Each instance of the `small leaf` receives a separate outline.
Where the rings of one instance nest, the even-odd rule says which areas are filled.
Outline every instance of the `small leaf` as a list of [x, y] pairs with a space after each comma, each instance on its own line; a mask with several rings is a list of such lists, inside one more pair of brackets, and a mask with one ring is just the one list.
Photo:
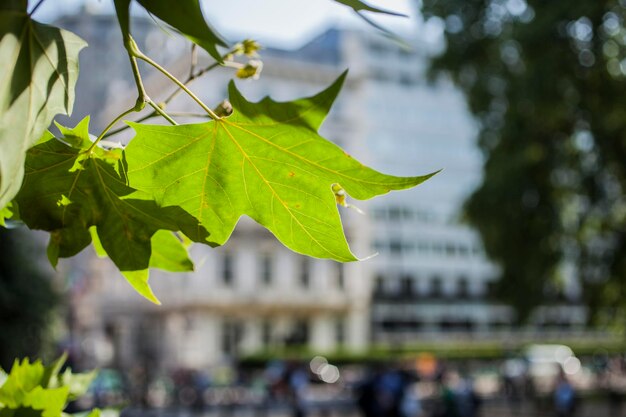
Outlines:
[[[170, 0], [137, 0], [146, 10], [171, 26], [177, 30], [190, 40], [204, 49], [215, 59], [221, 63], [223, 59], [217, 49], [218, 46], [227, 46], [226, 42], [217, 33], [214, 29], [209, 26], [204, 17], [201, 9], [199, 0], [178, 0], [174, 3]], [[119, 24], [125, 39], [132, 33], [129, 15], [130, 0], [115, 0], [115, 6]]]
[[0, 388], [0, 403], [4, 404], [6, 407], [17, 408], [21, 406], [27, 394], [41, 384], [45, 371], [44, 367], [40, 361], [32, 363], [26, 358], [20, 361], [16, 359], [6, 380]]
[[204, 49], [215, 59], [219, 62], [222, 62], [221, 54], [217, 50], [216, 46], [226, 46], [224, 40], [217, 34], [215, 30], [208, 25], [204, 17], [201, 9], [199, 0], [177, 0], [173, 5], [171, 0], [137, 0], [145, 9], [173, 27], [179, 31], [190, 40]]
[[172, 232], [165, 230], [159, 230], [152, 236], [151, 243], [153, 249], [150, 261], [150, 267], [173, 272], [182, 272], [193, 271], [194, 264], [189, 258], [185, 244]]
[[[5, 207], [18, 191], [23, 179], [25, 152], [38, 141], [56, 114], [70, 114], [73, 106], [75, 85], [78, 75], [78, 53], [85, 46], [85, 42], [70, 32], [35, 22], [25, 12], [3, 11], [0, 15], [0, 56], [4, 57], [0, 65], [0, 147], [0, 208]], [[8, 6], [22, 3], [18, 1], [10, 1]]]
[[406, 15], [399, 13], [371, 6], [364, 2], [359, 0], [333, 0], [339, 3], [343, 4], [353, 9], [357, 12], [364, 11], [379, 13], [391, 15], [398, 16], [406, 17]]
[[278, 103], [266, 98], [256, 104], [246, 101], [231, 82], [230, 98], [234, 111], [232, 116], [207, 123], [174, 126], [146, 125], [131, 123], [137, 134], [127, 148], [129, 184], [135, 188], [152, 194], [159, 204], [180, 206], [200, 221], [211, 233], [210, 242], [219, 246], [228, 239], [240, 217], [246, 214], [267, 228], [286, 246], [297, 252], [316, 257], [347, 261], [357, 260], [349, 248], [343, 232], [332, 184], [341, 184], [346, 193], [357, 199], [366, 199], [395, 190], [413, 187], [433, 175], [403, 178], [383, 174], [363, 165], [332, 143], [319, 136], [317, 132], [338, 93], [346, 74], [317, 96], [292, 102]]
[[14, 216], [13, 215], [12, 203], [11, 202], [4, 207], [5, 208], [0, 209], [0, 226], [6, 227], [6, 220], [10, 219]]
[[52, 364], [45, 367], [44, 374], [42, 378], [41, 385], [45, 388], [50, 387], [48, 386], [56, 387], [55, 382], [61, 370], [65, 364], [68, 356], [66, 351], [60, 357], [55, 360]]
[[149, 277], [149, 272], [147, 268], [142, 270], [126, 271], [120, 271], [124, 277], [128, 282], [137, 292], [148, 300], [158, 305], [162, 304], [161, 303], [152, 290], [148, 283]]
[[75, 400], [86, 394], [91, 384], [96, 377], [98, 372], [95, 370], [85, 373], [73, 373], [70, 369], [66, 369], [62, 374], [58, 375], [58, 387], [67, 387], [69, 393], [68, 397], [69, 401]]

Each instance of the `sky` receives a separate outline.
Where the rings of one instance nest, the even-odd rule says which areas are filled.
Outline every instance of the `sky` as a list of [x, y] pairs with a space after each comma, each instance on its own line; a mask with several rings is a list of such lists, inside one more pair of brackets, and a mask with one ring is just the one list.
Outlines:
[[[299, 47], [312, 37], [330, 26], [353, 27], [366, 24], [359, 18], [349, 8], [329, 0], [231, 0], [225, 1], [203, 0], [203, 9], [208, 21], [222, 34], [229, 39], [253, 38], [266, 45], [289, 49]], [[407, 18], [374, 14], [367, 14], [372, 19], [393, 31], [404, 36], [410, 35], [416, 31], [421, 20], [412, 0], [370, 0], [369, 4], [408, 15]], [[113, 0], [46, 0], [38, 10], [36, 16], [43, 21], [51, 21], [60, 14], [76, 12], [83, 5], [96, 12], [111, 13]]]

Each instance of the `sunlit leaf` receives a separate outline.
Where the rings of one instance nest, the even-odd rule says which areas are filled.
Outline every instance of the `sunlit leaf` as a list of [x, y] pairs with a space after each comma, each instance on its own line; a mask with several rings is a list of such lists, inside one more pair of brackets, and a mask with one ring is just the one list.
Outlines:
[[9, 374], [0, 373], [0, 416], [12, 417], [25, 416], [57, 417], [61, 416], [68, 402], [75, 400], [86, 393], [89, 386], [95, 377], [96, 371], [80, 374], [74, 374], [69, 368], [60, 374], [60, 370], [68, 356], [64, 355], [51, 365], [46, 367], [39, 360], [32, 363], [26, 358], [21, 361], [16, 360]]
[[[74, 100], [74, 88], [78, 74], [78, 53], [87, 44], [70, 32], [32, 21], [25, 12], [3, 11], [0, 15], [0, 102], [0, 183], [0, 208], [5, 207], [18, 191], [23, 178], [25, 153], [41, 136], [56, 114], [70, 114]], [[4, 7], [21, 3], [13, 1]]]
[[231, 82], [229, 96], [235, 112], [230, 117], [206, 123], [175, 126], [164, 126], [132, 124], [137, 134], [126, 150], [129, 166], [128, 176], [132, 187], [152, 194], [161, 205], [178, 205], [197, 218], [211, 233], [209, 241], [217, 245], [223, 244], [229, 237], [240, 217], [245, 214], [269, 229], [286, 246], [297, 252], [316, 257], [347, 261], [355, 260], [344, 235], [332, 186], [339, 183], [348, 195], [358, 199], [366, 199], [395, 190], [412, 187], [426, 180], [430, 175], [404, 178], [382, 174], [361, 164], [334, 144], [321, 137], [317, 132], [338, 93], [346, 74], [317, 96], [291, 102], [278, 103], [267, 98], [257, 103], [247, 102]]

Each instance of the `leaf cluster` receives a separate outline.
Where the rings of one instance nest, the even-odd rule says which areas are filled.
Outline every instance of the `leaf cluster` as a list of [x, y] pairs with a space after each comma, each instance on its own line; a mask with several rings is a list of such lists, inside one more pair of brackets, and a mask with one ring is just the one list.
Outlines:
[[[219, 49], [229, 46], [204, 18], [198, 1], [135, 0], [138, 5], [207, 52], [216, 63], [193, 74], [183, 83], [143, 52], [133, 39], [129, 9], [133, 0], [113, 0], [137, 88], [137, 103], [116, 117], [95, 139], [90, 134], [88, 117], [73, 128], [57, 125], [60, 135], [45, 130], [56, 113], [70, 113], [74, 97], [74, 86], [78, 73], [77, 56], [84, 43], [73, 34], [35, 22], [27, 11], [27, 2], [8, 2], [9, 12], [2, 14], [7, 24], [0, 24], [0, 57], [12, 57], [0, 66], [0, 106], [0, 144], [8, 144], [0, 159], [0, 219], [10, 217], [34, 229], [49, 231], [48, 258], [54, 266], [60, 258], [73, 256], [92, 243], [99, 255], [108, 256], [129, 282], [142, 296], [159, 303], [148, 284], [149, 267], [182, 272], [194, 268], [187, 254], [188, 243], [197, 242], [214, 246], [226, 243], [241, 215], [248, 215], [273, 233], [284, 245], [301, 254], [344, 262], [358, 259], [348, 247], [337, 205], [349, 207], [346, 198], [367, 199], [392, 191], [412, 187], [426, 180], [430, 175], [401, 178], [383, 174], [361, 164], [317, 132], [342, 87], [346, 74], [318, 95], [280, 104], [268, 98], [255, 103], [247, 101], [231, 82], [228, 101], [213, 110], [186, 86], [194, 78], [219, 65], [234, 67], [239, 78], [257, 78], [263, 63], [255, 59], [243, 65], [232, 61], [234, 56], [255, 57], [260, 45], [247, 39], [224, 53]], [[166, 112], [166, 103], [157, 104], [151, 99], [142, 81], [138, 60], [153, 66], [198, 104], [210, 122], [182, 125]], [[131, 123], [136, 135], [125, 149], [104, 145], [103, 138], [131, 112], [141, 112], [148, 105], [154, 111], [145, 117], [161, 116], [173, 126]], [[392, 13], [358, 1], [337, 1], [359, 12]]]
[[[4, 373], [0, 368], [0, 416], [6, 417], [21, 416], [36, 416], [47, 417], [70, 416], [63, 412], [69, 402], [74, 401], [85, 395], [96, 375], [96, 371], [74, 374], [69, 368], [63, 369], [67, 356], [63, 355], [49, 366], [44, 366], [40, 360], [31, 363], [27, 357], [21, 361], [16, 359], [9, 373]], [[100, 417], [100, 409], [95, 409], [88, 413], [88, 417]]]

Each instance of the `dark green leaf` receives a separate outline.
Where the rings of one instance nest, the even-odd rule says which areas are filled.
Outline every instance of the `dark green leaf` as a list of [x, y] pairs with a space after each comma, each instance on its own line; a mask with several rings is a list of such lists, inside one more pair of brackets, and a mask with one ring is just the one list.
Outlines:
[[0, 151], [0, 208], [5, 206], [18, 191], [23, 178], [25, 153], [41, 136], [56, 114], [61, 113], [70, 115], [74, 100], [74, 88], [78, 74], [78, 53], [86, 45], [81, 39], [69, 32], [33, 21], [23, 12], [3, 11], [0, 15], [0, 86]]
[[317, 134], [317, 130], [326, 116], [343, 83], [344, 75], [328, 89], [313, 97], [292, 102], [278, 103], [267, 98], [258, 103], [247, 102], [231, 83], [230, 99], [234, 109], [233, 116], [208, 123], [175, 126], [131, 125], [138, 133], [127, 148], [129, 184], [138, 189], [151, 193], [161, 205], [178, 205], [193, 215], [211, 232], [210, 241], [218, 245], [227, 240], [241, 215], [246, 214], [273, 232], [281, 242], [293, 250], [310, 256], [347, 261], [356, 260], [345, 239], [332, 186], [339, 183], [351, 197], [366, 199], [394, 190], [412, 187], [426, 180], [429, 176], [403, 178], [385, 175], [364, 166], [338, 147]]
[[[137, 0], [146, 10], [171, 26], [177, 30], [190, 40], [204, 49], [217, 61], [222, 62], [222, 58], [217, 49], [218, 46], [226, 46], [224, 40], [218, 35], [214, 29], [209, 26], [204, 17], [200, 5], [199, 0], [179, 0], [174, 3], [168, 0]], [[123, 34], [125, 38], [132, 32], [130, 25], [129, 12], [130, 0], [115, 0], [115, 5], [119, 23]]]

